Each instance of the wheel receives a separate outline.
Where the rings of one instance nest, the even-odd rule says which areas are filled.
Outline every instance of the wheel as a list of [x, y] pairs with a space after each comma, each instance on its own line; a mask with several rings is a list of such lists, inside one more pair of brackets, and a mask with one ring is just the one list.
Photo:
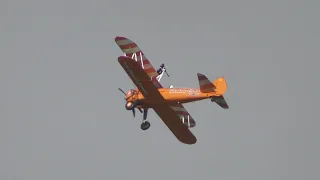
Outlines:
[[130, 101], [125, 104], [125, 108], [128, 110], [132, 110], [134, 108], [135, 104], [132, 102]]
[[149, 129], [150, 125], [150, 122], [146, 121], [141, 124], [141, 128], [142, 130], [146, 130]]

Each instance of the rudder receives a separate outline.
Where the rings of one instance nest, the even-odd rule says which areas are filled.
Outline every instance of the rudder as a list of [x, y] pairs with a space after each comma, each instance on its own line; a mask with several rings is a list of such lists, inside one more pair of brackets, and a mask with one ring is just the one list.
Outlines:
[[229, 107], [223, 95], [226, 92], [227, 88], [227, 83], [225, 78], [224, 77], [220, 77], [218, 78], [212, 82], [216, 88], [216, 92], [215, 90], [216, 95], [211, 97], [211, 101], [214, 102], [216, 102], [221, 108], [225, 109], [229, 109]]
[[222, 95], [225, 94], [226, 90], [227, 92], [227, 83], [225, 78], [223, 77], [219, 77], [217, 78], [211, 83], [216, 87], [215, 92], [216, 96]]

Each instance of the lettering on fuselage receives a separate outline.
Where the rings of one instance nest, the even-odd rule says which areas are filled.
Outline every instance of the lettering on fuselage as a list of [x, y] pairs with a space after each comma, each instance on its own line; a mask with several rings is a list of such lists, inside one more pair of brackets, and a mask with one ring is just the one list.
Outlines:
[[124, 64], [126, 67], [126, 68], [133, 78], [137, 84], [146, 96], [148, 93], [143, 86], [143, 85], [138, 78], [136, 78], [132, 70], [131, 68], [130, 70], [130, 68], [125, 61]]
[[196, 89], [181, 89], [173, 88], [175, 89], [171, 89], [170, 88], [169, 93], [174, 94], [183, 94], [194, 95], [198, 95], [200, 94], [200, 90]]

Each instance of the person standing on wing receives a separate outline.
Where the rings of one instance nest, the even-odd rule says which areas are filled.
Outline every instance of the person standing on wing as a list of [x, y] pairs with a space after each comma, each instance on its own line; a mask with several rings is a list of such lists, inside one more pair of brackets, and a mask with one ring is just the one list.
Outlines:
[[159, 75], [162, 74], [164, 68], [164, 64], [163, 63], [159, 66], [161, 67], [157, 70], [157, 72]]

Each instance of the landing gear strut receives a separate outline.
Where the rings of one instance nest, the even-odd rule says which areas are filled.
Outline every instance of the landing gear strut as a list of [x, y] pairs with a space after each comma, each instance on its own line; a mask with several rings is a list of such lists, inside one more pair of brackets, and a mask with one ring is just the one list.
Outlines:
[[149, 121], [148, 123], [147, 119], [146, 121], [147, 117], [148, 109], [147, 108], [143, 110], [143, 121], [141, 125], [141, 129], [144, 130], [145, 130], [149, 129], [150, 125], [151, 125]]
[[[137, 107], [138, 105], [142, 105], [142, 103], [138, 100], [134, 100], [136, 101], [127, 101], [125, 105], [125, 108], [128, 110], [132, 111], [134, 118], [135, 116], [135, 108], [136, 108], [142, 113], [143, 113], [143, 122], [141, 124], [141, 128], [142, 130], [146, 130], [149, 129], [150, 125], [150, 121], [149, 123], [146, 119], [147, 119], [148, 108], [144, 108], [142, 112], [142, 110], [139, 106], [138, 109]], [[136, 94], [136, 91], [132, 90], [131, 90], [126, 94], [122, 89], [118, 88], [125, 96], [130, 93], [134, 94], [133, 95]], [[132, 96], [131, 94], [131, 96], [125, 98], [125, 100], [130, 99], [128, 98]]]

